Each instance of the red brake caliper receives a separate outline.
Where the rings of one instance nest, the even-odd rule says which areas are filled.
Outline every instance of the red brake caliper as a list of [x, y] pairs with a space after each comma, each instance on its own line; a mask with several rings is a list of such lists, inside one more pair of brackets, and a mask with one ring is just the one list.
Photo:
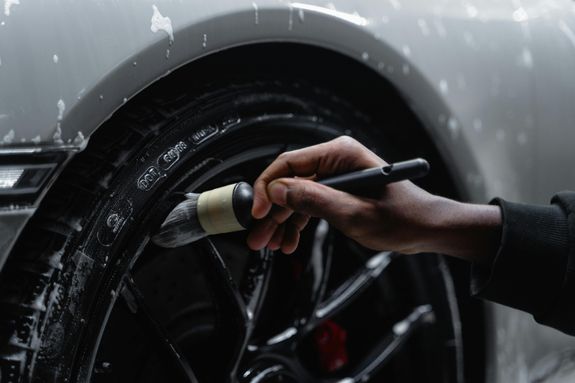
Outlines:
[[348, 362], [348, 357], [346, 345], [347, 331], [333, 321], [327, 320], [320, 325], [314, 332], [314, 339], [316, 347], [319, 353], [319, 358], [322, 370], [327, 373], [332, 373], [345, 366]]

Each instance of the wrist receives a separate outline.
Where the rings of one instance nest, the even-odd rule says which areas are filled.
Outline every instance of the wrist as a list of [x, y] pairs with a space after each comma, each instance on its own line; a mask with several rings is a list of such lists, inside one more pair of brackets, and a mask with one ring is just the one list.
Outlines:
[[429, 210], [423, 225], [423, 237], [421, 249], [424, 252], [435, 252], [453, 256], [479, 263], [486, 263], [493, 257], [499, 245], [502, 221], [500, 207], [491, 205], [483, 205], [463, 203], [436, 196], [429, 204]]

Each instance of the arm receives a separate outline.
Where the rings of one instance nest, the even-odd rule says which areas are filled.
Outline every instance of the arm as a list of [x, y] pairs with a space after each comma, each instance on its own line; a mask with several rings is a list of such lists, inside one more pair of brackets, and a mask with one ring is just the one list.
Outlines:
[[537, 321], [575, 336], [575, 220], [575, 192], [559, 193], [548, 206], [518, 204], [496, 199], [492, 205], [465, 204], [430, 194], [408, 181], [387, 185], [378, 198], [361, 198], [312, 182], [309, 178], [324, 178], [332, 174], [385, 165], [384, 161], [355, 140], [343, 136], [330, 142], [283, 154], [264, 171], [254, 184], [255, 196], [252, 215], [259, 220], [248, 236], [248, 244], [253, 250], [267, 246], [291, 254], [297, 247], [300, 233], [311, 216], [323, 218], [346, 235], [367, 247], [377, 250], [388, 250], [411, 254], [422, 252], [436, 252], [461, 258], [473, 262], [472, 275], [472, 291], [474, 295], [531, 313]]
[[[354, 196], [316, 183], [306, 178], [324, 178], [330, 175], [366, 168], [386, 165], [385, 161], [356, 141], [348, 137], [341, 137], [335, 140], [304, 149], [284, 153], [263, 172], [254, 184], [254, 204], [252, 212], [255, 218], [261, 219], [248, 237], [248, 245], [255, 250], [267, 246], [290, 253], [298, 246], [299, 234], [311, 216], [325, 219], [346, 235], [367, 247], [377, 250], [390, 250], [410, 254], [424, 252], [438, 252], [481, 263], [490, 261], [497, 248], [501, 223], [500, 211], [498, 206], [465, 204], [430, 194], [408, 181], [391, 184], [383, 189], [379, 198], [367, 198]], [[272, 209], [272, 204], [281, 207]]]

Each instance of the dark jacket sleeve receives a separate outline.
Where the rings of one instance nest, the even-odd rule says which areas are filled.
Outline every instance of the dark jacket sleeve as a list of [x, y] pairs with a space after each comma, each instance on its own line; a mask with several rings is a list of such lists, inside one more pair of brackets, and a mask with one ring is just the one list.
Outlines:
[[513, 203], [497, 198], [491, 202], [501, 207], [503, 222], [500, 246], [497, 253], [488, 265], [473, 265], [471, 287], [474, 295], [531, 313], [537, 322], [550, 326], [571, 335], [575, 335], [575, 192], [561, 192], [553, 198], [550, 205], [541, 206]]

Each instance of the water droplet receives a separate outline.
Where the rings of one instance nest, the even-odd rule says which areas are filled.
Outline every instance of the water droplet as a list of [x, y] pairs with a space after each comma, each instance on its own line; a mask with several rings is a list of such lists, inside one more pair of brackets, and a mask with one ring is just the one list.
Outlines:
[[515, 10], [512, 15], [514, 21], [519, 22], [523, 22], [527, 20], [528, 20], [529, 17], [526, 11], [523, 7], [520, 7]]
[[408, 57], [411, 55], [411, 50], [409, 46], [407, 45], [403, 45], [402, 47], [402, 51], [405, 56]]
[[65, 111], [66, 106], [64, 101], [61, 99], [59, 99], [57, 103], [58, 112], [57, 119], [59, 121], [61, 121], [63, 119], [63, 115]]
[[85, 139], [85, 138], [82, 132], [80, 131], [78, 131], [77, 135], [74, 139], [74, 141], [73, 141], [75, 145], [82, 145], [84, 143]]
[[300, 8], [298, 11], [298, 18], [300, 23], [304, 23], [305, 19], [305, 15], [304, 10]]
[[437, 33], [441, 38], [445, 38], [447, 36], [447, 32], [443, 24], [440, 19], [435, 19], [433, 23], [434, 23], [434, 26]]
[[449, 118], [447, 122], [447, 126], [451, 134], [452, 139], [456, 139], [459, 133], [459, 125], [456, 119], [453, 116], [449, 117]]
[[132, 64], [133, 67], [136, 67], [137, 66], [137, 62], [135, 60]]
[[471, 4], [467, 4], [466, 6], [466, 10], [467, 14], [470, 18], [474, 18], [478, 15], [478, 11], [476, 7]]
[[473, 36], [470, 32], [466, 31], [465, 31], [463, 35], [463, 38], [466, 44], [471, 47], [476, 47], [475, 40]]
[[290, 3], [289, 8], [288, 25], [288, 30], [291, 31], [293, 30], [293, 7]]
[[405, 75], [409, 75], [410, 71], [410, 68], [408, 64], [403, 64], [402, 69], [403, 74]]
[[530, 129], [534, 127], [534, 119], [532, 115], [529, 114], [525, 116], [525, 126]]
[[383, 71], [385, 67], [385, 64], [382, 62], [379, 62], [377, 67], [379, 67], [377, 68], [381, 71]]
[[53, 61], [56, 65], [59, 61], [59, 58], [57, 54], [54, 54], [53, 57]]
[[5, 16], [10, 16], [11, 12], [11, 7], [14, 5], [19, 5], [21, 1], [17, 0], [4, 0], [4, 12]]
[[574, 47], [575, 45], [575, 32], [562, 20], [558, 23], [558, 27], [565, 36], [571, 43]]
[[204, 33], [203, 36], [202, 46], [204, 49], [207, 48], [207, 34]]
[[102, 101], [104, 100], [104, 96], [103, 95], [99, 95], [99, 100]]
[[422, 35], [427, 36], [430, 34], [429, 28], [425, 19], [420, 18], [417, 22], [418, 26], [419, 27], [422, 34]]
[[368, 61], [369, 60], [369, 56], [368, 52], [363, 52], [361, 56], [364, 61]]
[[63, 144], [63, 141], [61, 137], [62, 133], [61, 127], [60, 123], [57, 123], [56, 129], [53, 135], [53, 139], [56, 144]]
[[252, 2], [252, 6], [254, 10], [254, 22], [257, 26], [259, 23], [259, 10], [258, 5], [254, 2]]
[[167, 49], [166, 51], [165, 58], [168, 59], [169, 59], [170, 55], [170, 49]]
[[528, 48], [524, 48], [520, 56], [519, 62], [524, 66], [527, 68], [531, 69], [533, 66], [533, 58], [531, 52]]
[[39, 144], [41, 141], [41, 137], [39, 135], [35, 136], [35, 137], [31, 139], [31, 142], [35, 144]]
[[15, 137], [15, 133], [13, 129], [11, 129], [3, 138], [2, 143], [7, 144], [8, 144], [12, 143]]
[[520, 132], [517, 136], [517, 140], [518, 144], [522, 146], [527, 144], [528, 141], [528, 137], [526, 133], [524, 132]]
[[156, 5], [152, 5], [153, 9], [153, 15], [151, 19], [151, 31], [155, 33], [161, 31], [163, 31], [168, 34], [170, 46], [173, 43], [174, 39], [173, 29], [171, 19], [168, 17], [164, 17], [160, 12]]
[[439, 89], [442, 94], [447, 94], [449, 91], [449, 89], [447, 81], [445, 79], [441, 79], [439, 83]]
[[128, 100], [125, 96], [123, 99], [123, 103], [126, 103]]
[[473, 125], [473, 129], [477, 132], [481, 132], [483, 128], [483, 126], [482, 122], [479, 118], [475, 118], [477, 119], [474, 119], [472, 125]]
[[390, 2], [393, 8], [397, 10], [399, 10], [401, 7], [401, 2], [400, 4], [399, 0], [390, 0]]
[[0, 23], [1, 26], [5, 26], [5, 22], [3, 21], [1, 22]]
[[462, 74], [458, 74], [456, 79], [458, 88], [461, 90], [465, 90], [467, 85], [466, 82], [465, 78]]

